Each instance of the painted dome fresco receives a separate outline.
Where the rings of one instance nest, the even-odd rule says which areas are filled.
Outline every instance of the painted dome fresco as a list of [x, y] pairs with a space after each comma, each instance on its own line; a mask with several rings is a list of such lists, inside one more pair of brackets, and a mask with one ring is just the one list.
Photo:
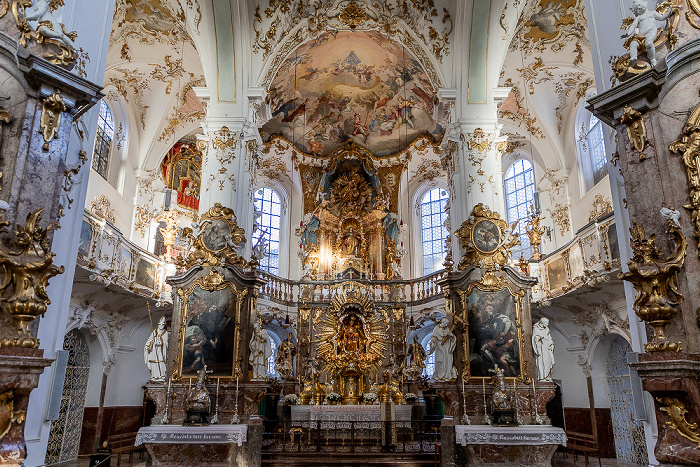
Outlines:
[[327, 155], [350, 139], [379, 156], [395, 153], [404, 149], [421, 134], [430, 134], [438, 141], [442, 136], [443, 130], [432, 117], [436, 92], [423, 67], [400, 43], [391, 41], [377, 31], [356, 32], [342, 31], [326, 33], [314, 41], [302, 45], [282, 63], [269, 90], [269, 100], [272, 117], [262, 128], [265, 140], [274, 134], [281, 134], [294, 143], [299, 150], [315, 155]]

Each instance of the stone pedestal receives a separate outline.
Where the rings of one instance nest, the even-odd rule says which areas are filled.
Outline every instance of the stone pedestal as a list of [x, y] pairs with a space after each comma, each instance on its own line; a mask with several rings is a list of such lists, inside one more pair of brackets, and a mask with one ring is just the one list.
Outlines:
[[46, 367], [50, 366], [53, 360], [43, 358], [43, 350], [34, 349], [5, 348], [0, 350], [0, 465], [22, 465], [27, 453], [24, 437], [24, 421], [31, 391], [37, 387], [40, 376]]
[[250, 460], [243, 454], [242, 445], [248, 441], [248, 425], [217, 425], [198, 427], [185, 427], [177, 425], [160, 425], [140, 428], [135, 442], [136, 446], [145, 445], [153, 460], [153, 466], [170, 467], [189, 465], [195, 465], [211, 467], [238, 466], [251, 466]]
[[518, 427], [493, 427], [486, 425], [456, 425], [455, 430], [456, 444], [466, 450], [467, 466], [491, 467], [502, 466], [525, 466], [550, 467], [553, 455], [559, 445], [566, 445], [566, 435], [562, 429], [549, 426], [525, 425]]
[[662, 353], [640, 354], [638, 363], [630, 363], [630, 367], [639, 373], [644, 390], [650, 393], [654, 399], [658, 432], [658, 441], [654, 452], [657, 459], [665, 466], [684, 465], [700, 465], [700, 450], [697, 446], [700, 442], [700, 431], [697, 424], [700, 420], [700, 355], [694, 354], [664, 352]]

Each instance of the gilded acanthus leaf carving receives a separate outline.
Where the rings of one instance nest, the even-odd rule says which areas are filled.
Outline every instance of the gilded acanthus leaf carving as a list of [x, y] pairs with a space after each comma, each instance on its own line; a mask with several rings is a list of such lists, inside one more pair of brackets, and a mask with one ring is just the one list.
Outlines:
[[48, 234], [54, 227], [40, 228], [39, 223], [43, 209], [39, 209], [27, 215], [27, 219], [24, 225], [17, 224], [13, 230], [8, 229], [10, 222], [0, 220], [0, 273], [2, 280], [0, 287], [0, 305], [3, 311], [9, 314], [14, 320], [16, 327], [13, 335], [4, 334], [0, 340], [0, 346], [38, 348], [39, 340], [31, 335], [29, 327], [36, 317], [45, 313], [51, 302], [46, 291], [50, 277], [64, 273], [64, 266], [58, 267], [53, 264], [55, 254], [51, 252]]
[[468, 220], [463, 223], [459, 229], [455, 232], [455, 236], [459, 239], [465, 252], [458, 266], [458, 270], [464, 270], [471, 266], [482, 266], [490, 270], [505, 265], [511, 254], [510, 249], [520, 244], [519, 236], [513, 233], [518, 221], [509, 226], [507, 221], [501, 218], [499, 213], [492, 211], [480, 203], [474, 207]]
[[683, 299], [678, 287], [677, 274], [680, 271], [686, 257], [687, 243], [676, 218], [681, 215], [676, 211], [668, 210], [667, 229], [675, 244], [675, 250], [665, 259], [661, 258], [661, 251], [656, 245], [654, 234], [646, 238], [644, 227], [633, 221], [630, 228], [631, 238], [631, 245], [634, 255], [628, 263], [629, 272], [621, 273], [619, 277], [632, 283], [637, 293], [633, 305], [634, 310], [638, 317], [649, 324], [654, 330], [654, 338], [644, 346], [647, 352], [668, 351], [681, 351], [681, 342], [670, 342], [665, 335], [665, 328], [678, 312], [678, 307]]
[[[700, 240], [700, 125], [700, 104], [691, 113], [684, 127], [682, 135], [678, 140], [671, 144], [669, 149], [673, 153], [680, 154], [686, 170], [688, 185], [690, 203], [683, 207], [691, 212], [691, 217], [694, 227], [694, 234], [696, 239]], [[698, 254], [700, 257], [700, 249]]]

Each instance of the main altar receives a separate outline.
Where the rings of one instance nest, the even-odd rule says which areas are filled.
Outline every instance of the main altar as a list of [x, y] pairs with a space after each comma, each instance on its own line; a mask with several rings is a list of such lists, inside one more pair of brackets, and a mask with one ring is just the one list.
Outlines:
[[[545, 406], [555, 392], [551, 377], [553, 347], [546, 318], [533, 325], [530, 304], [531, 290], [536, 281], [508, 264], [510, 249], [518, 243], [514, 228], [482, 204], [474, 207], [468, 220], [454, 233], [464, 252], [456, 268], [449, 253], [443, 271], [429, 285], [444, 304], [440, 311], [413, 311], [416, 295], [412, 282], [401, 279], [402, 227], [398, 214], [397, 185], [406, 166], [407, 153], [379, 158], [349, 142], [323, 161], [301, 157], [297, 164], [305, 189], [304, 218], [297, 231], [303, 273], [296, 297], [280, 293], [278, 278], [257, 270], [260, 246], [255, 244], [250, 261], [238, 255], [246, 239], [233, 211], [217, 203], [190, 229], [184, 229], [193, 246], [177, 274], [169, 278], [175, 297], [171, 331], [166, 336], [163, 325], [153, 333], [168, 341], [164, 374], [154, 378], [145, 389], [157, 408], [153, 426], [139, 435], [154, 456], [154, 465], [164, 465], [191, 452], [176, 437], [195, 441], [200, 434], [219, 447], [197, 462], [211, 465], [253, 465], [261, 454], [296, 452], [345, 452], [348, 443], [363, 452], [436, 452], [441, 441], [444, 461], [460, 449], [452, 440], [470, 440], [463, 448], [469, 465], [481, 465], [495, 448], [475, 447], [466, 433], [489, 433], [497, 427], [510, 440], [564, 433], [549, 426]], [[456, 426], [440, 425], [444, 416], [459, 421]], [[222, 440], [227, 432], [242, 429], [237, 438]], [[431, 372], [425, 371], [429, 353], [433, 356]], [[489, 446], [506, 446], [489, 437]], [[271, 333], [279, 333], [274, 352]], [[158, 374], [162, 363], [151, 364]], [[551, 457], [551, 448], [541, 455]]]

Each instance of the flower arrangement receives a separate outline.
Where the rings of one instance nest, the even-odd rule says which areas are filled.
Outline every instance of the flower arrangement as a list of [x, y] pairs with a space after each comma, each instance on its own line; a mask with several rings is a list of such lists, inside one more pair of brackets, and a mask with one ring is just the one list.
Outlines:
[[284, 405], [297, 405], [301, 402], [299, 398], [296, 394], [292, 393], [284, 396], [283, 401]]
[[341, 401], [343, 397], [339, 394], [335, 392], [330, 392], [332, 393], [327, 394], [325, 398], [326, 401], [330, 403], [336, 403]]
[[413, 404], [417, 401], [417, 397], [416, 394], [412, 393], [406, 393], [404, 396], [404, 402], [408, 404]]
[[363, 398], [364, 402], [368, 404], [373, 404], [377, 403], [378, 399], [377, 394], [372, 392], [367, 392], [369, 393], [364, 393]]

